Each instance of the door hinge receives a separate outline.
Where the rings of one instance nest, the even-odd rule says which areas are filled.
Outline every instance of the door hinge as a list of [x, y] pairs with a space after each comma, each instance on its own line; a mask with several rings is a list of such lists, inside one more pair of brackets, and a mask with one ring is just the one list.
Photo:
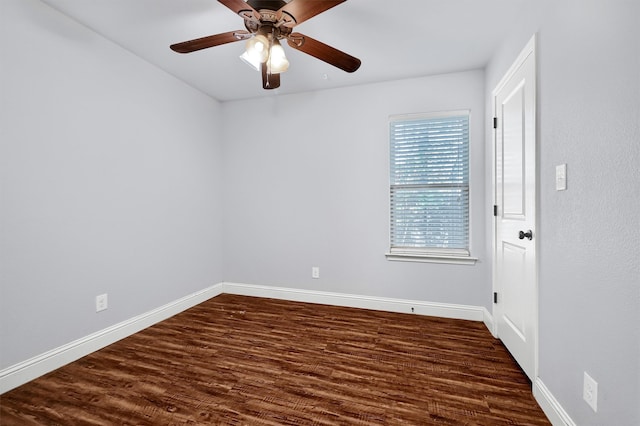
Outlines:
[[496, 129], [498, 128], [498, 119], [497, 117], [493, 117], [493, 128]]
[[499, 206], [495, 205], [493, 207], [493, 213], [494, 217], [497, 217], [498, 215], [498, 207]]
[[499, 293], [495, 292], [493, 294], [493, 303], [496, 304], [498, 303], [498, 294]]

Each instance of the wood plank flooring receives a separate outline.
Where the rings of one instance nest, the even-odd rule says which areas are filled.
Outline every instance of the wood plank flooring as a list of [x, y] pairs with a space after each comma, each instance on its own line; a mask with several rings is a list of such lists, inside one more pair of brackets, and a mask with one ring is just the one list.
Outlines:
[[550, 425], [532, 396], [530, 383], [500, 342], [493, 338], [482, 323], [229, 295], [221, 295], [0, 396], [0, 425], [180, 425], [184, 424], [255, 425]]

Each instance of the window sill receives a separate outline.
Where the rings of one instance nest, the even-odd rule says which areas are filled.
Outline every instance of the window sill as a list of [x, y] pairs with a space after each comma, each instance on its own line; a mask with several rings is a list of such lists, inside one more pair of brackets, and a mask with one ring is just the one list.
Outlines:
[[392, 252], [385, 254], [387, 260], [392, 261], [417, 262], [428, 263], [455, 264], [470, 265], [474, 265], [479, 260], [468, 255], [456, 254], [433, 253], [421, 252]]

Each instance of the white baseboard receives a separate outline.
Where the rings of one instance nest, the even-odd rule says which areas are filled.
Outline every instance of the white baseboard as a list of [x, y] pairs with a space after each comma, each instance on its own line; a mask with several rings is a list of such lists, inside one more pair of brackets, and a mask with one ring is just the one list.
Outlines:
[[166, 319], [222, 293], [223, 284], [216, 284], [206, 289], [192, 294], [140, 315], [44, 353], [38, 356], [11, 366], [0, 371], [0, 394], [8, 391], [111, 344]]
[[544, 384], [540, 378], [537, 378], [533, 384], [533, 393], [534, 397], [553, 426], [576, 426], [576, 424], [549, 390]]
[[497, 338], [497, 337], [493, 315], [490, 313], [488, 309], [484, 308], [483, 309], [483, 321], [485, 325], [490, 332], [493, 336], [493, 337]]
[[224, 282], [223, 287], [223, 293], [258, 297], [271, 298], [294, 301], [312, 303], [377, 310], [400, 313], [415, 313], [415, 314], [486, 322], [487, 316], [491, 317], [486, 308], [477, 306], [450, 304], [387, 298], [307, 290]]

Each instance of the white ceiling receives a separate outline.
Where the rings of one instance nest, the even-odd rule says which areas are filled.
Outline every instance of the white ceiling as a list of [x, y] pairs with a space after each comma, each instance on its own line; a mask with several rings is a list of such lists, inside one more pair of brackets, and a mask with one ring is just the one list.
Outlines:
[[216, 0], [42, 0], [128, 50], [220, 101], [242, 99], [370, 83], [474, 69], [483, 68], [509, 29], [526, 0], [349, 0], [297, 26], [294, 31], [305, 34], [361, 59], [363, 65], [355, 73], [349, 74], [314, 58], [283, 45], [291, 65], [288, 71], [282, 74], [281, 88], [267, 92], [262, 87], [260, 74], [242, 62], [238, 57], [244, 50], [243, 42], [232, 43], [187, 54], [178, 54], [169, 49], [170, 44], [210, 35], [244, 28], [243, 20]]

